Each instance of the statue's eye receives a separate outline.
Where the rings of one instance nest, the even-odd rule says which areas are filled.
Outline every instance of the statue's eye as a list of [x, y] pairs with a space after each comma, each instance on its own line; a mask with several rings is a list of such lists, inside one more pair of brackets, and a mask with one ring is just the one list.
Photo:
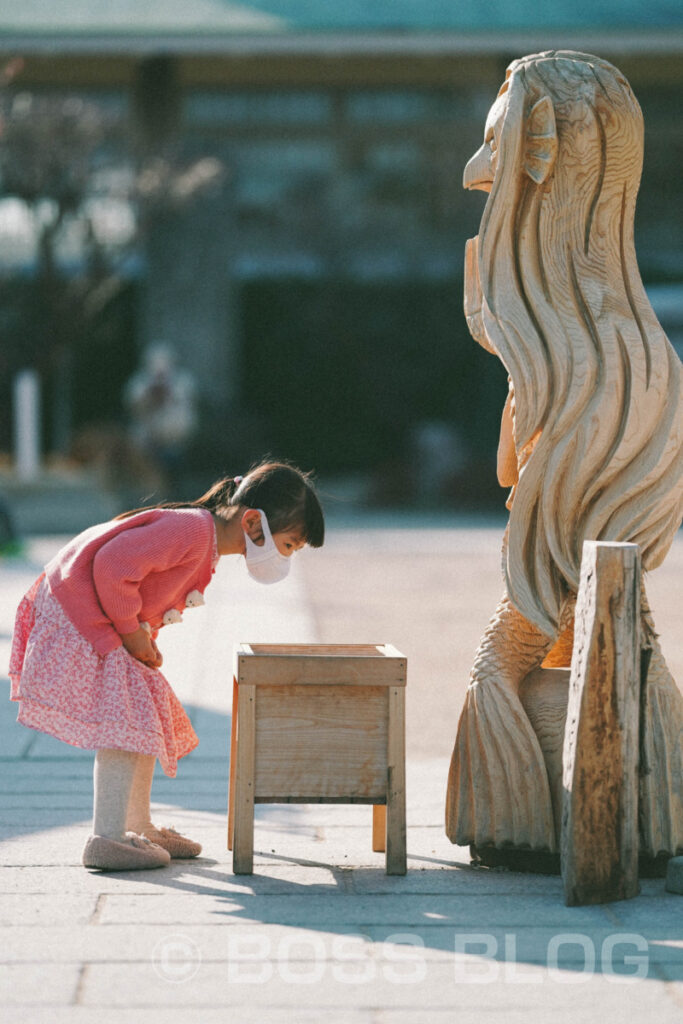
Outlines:
[[484, 144], [488, 146], [490, 151], [492, 155], [495, 155], [497, 150], [497, 143], [493, 126], [485, 134]]

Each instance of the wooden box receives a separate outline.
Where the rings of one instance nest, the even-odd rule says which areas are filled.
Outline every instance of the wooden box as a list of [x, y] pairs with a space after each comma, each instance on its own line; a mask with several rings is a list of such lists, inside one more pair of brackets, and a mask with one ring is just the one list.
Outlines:
[[238, 874], [250, 874], [253, 869], [254, 803], [364, 803], [373, 805], [373, 850], [385, 850], [387, 874], [406, 874], [405, 771], [405, 714], [406, 658], [390, 645], [317, 645], [241, 644], [237, 650], [237, 666], [234, 680], [228, 820], [228, 848], [233, 850], [233, 871]]

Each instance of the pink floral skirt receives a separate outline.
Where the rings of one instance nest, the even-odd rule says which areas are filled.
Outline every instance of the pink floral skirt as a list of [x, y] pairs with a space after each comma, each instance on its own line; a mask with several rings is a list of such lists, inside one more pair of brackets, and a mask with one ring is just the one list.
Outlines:
[[37, 580], [23, 599], [17, 611], [10, 662], [11, 698], [19, 703], [18, 721], [24, 725], [49, 734], [74, 746], [90, 749], [113, 748], [157, 756], [166, 775], [175, 777], [178, 760], [196, 747], [198, 740], [188, 717], [165, 677], [135, 659], [121, 646], [104, 656], [99, 655], [71, 622], [52, 593], [44, 575]]

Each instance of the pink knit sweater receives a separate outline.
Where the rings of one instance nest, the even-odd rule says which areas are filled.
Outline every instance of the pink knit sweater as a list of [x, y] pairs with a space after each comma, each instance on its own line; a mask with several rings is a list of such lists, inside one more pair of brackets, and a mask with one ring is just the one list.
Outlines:
[[123, 520], [96, 525], [78, 535], [58, 553], [45, 569], [51, 590], [74, 625], [102, 656], [121, 645], [120, 634], [132, 633], [142, 622], [148, 622], [154, 631], [158, 629], [165, 613], [171, 609], [184, 610], [187, 595], [196, 590], [202, 593], [213, 576], [215, 529], [211, 512], [203, 509], [152, 509]]

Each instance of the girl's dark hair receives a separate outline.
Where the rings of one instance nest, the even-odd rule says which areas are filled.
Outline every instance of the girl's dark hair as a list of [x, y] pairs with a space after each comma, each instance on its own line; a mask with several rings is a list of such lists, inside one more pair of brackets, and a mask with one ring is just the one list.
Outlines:
[[323, 511], [313, 485], [310, 475], [287, 463], [265, 461], [251, 468], [244, 478], [224, 478], [218, 481], [200, 498], [191, 502], [165, 502], [128, 511], [116, 516], [119, 521], [143, 511], [156, 508], [176, 509], [191, 508], [204, 508], [225, 519], [230, 508], [238, 507], [261, 509], [265, 514], [272, 534], [295, 529], [300, 531], [305, 542], [313, 547], [321, 547], [324, 541], [324, 520]]

